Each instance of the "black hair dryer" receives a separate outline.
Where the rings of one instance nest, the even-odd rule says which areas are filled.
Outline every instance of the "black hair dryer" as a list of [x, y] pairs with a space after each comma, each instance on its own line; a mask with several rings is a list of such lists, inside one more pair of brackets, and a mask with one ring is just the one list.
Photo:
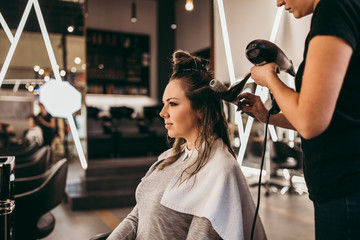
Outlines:
[[262, 65], [267, 63], [274, 62], [280, 67], [280, 71], [284, 71], [288, 73], [292, 76], [295, 76], [295, 73], [292, 61], [288, 59], [284, 52], [275, 44], [267, 40], [257, 39], [249, 43], [246, 48], [246, 56], [249, 61], [255, 65]]
[[[292, 61], [288, 59], [284, 52], [275, 44], [267, 40], [257, 39], [249, 43], [246, 48], [246, 56], [249, 61], [255, 65], [262, 65], [267, 63], [274, 62], [279, 66], [279, 71], [284, 71], [288, 73], [292, 76], [295, 76], [295, 72], [294, 67]], [[271, 92], [270, 91], [270, 96], [272, 100], [272, 108], [269, 110], [270, 114], [275, 114], [281, 111], [280, 110]]]

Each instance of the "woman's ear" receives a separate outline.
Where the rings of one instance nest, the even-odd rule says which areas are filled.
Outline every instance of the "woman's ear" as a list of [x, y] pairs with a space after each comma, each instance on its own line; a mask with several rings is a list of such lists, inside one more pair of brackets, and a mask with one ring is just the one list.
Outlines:
[[197, 109], [199, 110], [196, 110], [195, 114], [197, 122], [198, 124], [199, 122], [200, 126], [204, 124], [204, 115], [202, 111], [200, 110], [202, 109]]

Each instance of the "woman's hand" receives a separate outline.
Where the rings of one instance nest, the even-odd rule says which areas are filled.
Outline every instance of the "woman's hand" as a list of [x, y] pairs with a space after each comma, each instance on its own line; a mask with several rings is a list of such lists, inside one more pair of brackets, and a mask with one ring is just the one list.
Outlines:
[[262, 122], [265, 122], [268, 114], [268, 111], [261, 100], [259, 96], [246, 92], [247, 93], [240, 94], [238, 97], [239, 100], [238, 107], [237, 111], [241, 111], [246, 114], [250, 115], [250, 116], [255, 118]]
[[275, 63], [267, 63], [267, 64], [259, 66], [253, 66], [251, 69], [251, 77], [256, 83], [257, 84], [261, 86], [268, 87], [269, 89], [269, 84], [271, 80], [275, 78], [279, 79], [278, 78], [277, 74], [279, 73], [279, 66]]

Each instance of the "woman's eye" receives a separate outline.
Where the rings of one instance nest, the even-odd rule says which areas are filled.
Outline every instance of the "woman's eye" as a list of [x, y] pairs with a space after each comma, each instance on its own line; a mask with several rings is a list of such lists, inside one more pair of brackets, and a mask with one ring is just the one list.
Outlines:
[[169, 102], [169, 105], [172, 106], [176, 106], [177, 104], [173, 102]]

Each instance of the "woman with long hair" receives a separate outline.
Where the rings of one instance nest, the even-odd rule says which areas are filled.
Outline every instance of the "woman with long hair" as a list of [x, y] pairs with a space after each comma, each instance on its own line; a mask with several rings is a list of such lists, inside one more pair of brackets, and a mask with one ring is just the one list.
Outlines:
[[[173, 53], [173, 72], [163, 95], [163, 108], [160, 113], [164, 121], [172, 147], [160, 155], [138, 186], [136, 192], [136, 205], [132, 211], [111, 234], [108, 239], [144, 239], [148, 240], [169, 239], [219, 239], [232, 240], [249, 239], [255, 208], [246, 180], [242, 173], [230, 143], [228, 127], [223, 108], [223, 102], [209, 89], [209, 84], [213, 77], [210, 71], [206, 67], [207, 61], [180, 50]], [[258, 218], [255, 235], [255, 239], [267, 239], [260, 220]]]

